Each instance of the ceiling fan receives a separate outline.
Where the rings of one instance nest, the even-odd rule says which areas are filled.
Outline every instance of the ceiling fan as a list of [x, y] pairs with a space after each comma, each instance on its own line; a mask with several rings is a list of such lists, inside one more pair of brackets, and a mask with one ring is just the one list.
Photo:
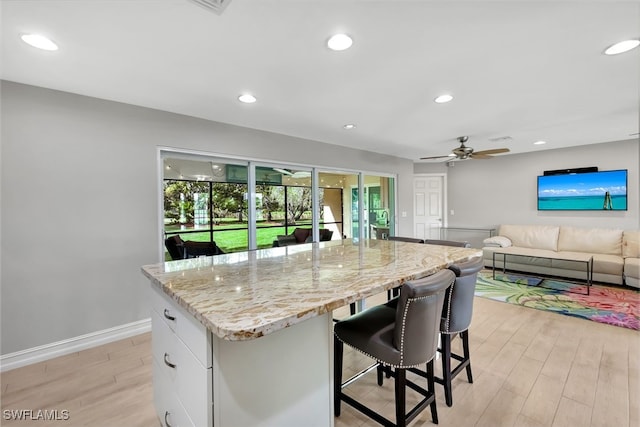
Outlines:
[[448, 158], [452, 160], [479, 159], [487, 159], [492, 158], [492, 154], [496, 154], [505, 153], [511, 151], [507, 148], [492, 149], [474, 152], [474, 148], [465, 146], [465, 142], [467, 142], [469, 137], [467, 136], [462, 136], [457, 138], [461, 145], [457, 148], [453, 149], [451, 154], [442, 156], [423, 157], [421, 160], [445, 158]]

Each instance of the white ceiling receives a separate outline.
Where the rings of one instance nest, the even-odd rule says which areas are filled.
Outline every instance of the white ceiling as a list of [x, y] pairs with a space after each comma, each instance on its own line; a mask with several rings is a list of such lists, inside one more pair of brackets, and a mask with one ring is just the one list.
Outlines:
[[[138, 105], [223, 122], [413, 159], [446, 154], [457, 145], [456, 136], [470, 135], [468, 145], [480, 150], [506, 146], [514, 153], [637, 138], [639, 114], [640, 49], [616, 56], [603, 56], [604, 49], [615, 42], [640, 36], [640, 2], [518, 1], [484, 1], [232, 0], [220, 16], [188, 0], [2, 0], [2, 79]], [[19, 34], [36, 32], [49, 36], [61, 46], [57, 52], [40, 51], [21, 42]], [[346, 32], [354, 38], [353, 48], [342, 52], [329, 51], [324, 43], [335, 32]], [[238, 94], [251, 91], [259, 100], [250, 106], [237, 102]], [[432, 99], [446, 91], [456, 97], [449, 104], [435, 104]], [[342, 129], [345, 123], [356, 123], [356, 130]], [[549, 142], [543, 146], [531, 145], [539, 139]], [[508, 135], [512, 140], [490, 141]]]

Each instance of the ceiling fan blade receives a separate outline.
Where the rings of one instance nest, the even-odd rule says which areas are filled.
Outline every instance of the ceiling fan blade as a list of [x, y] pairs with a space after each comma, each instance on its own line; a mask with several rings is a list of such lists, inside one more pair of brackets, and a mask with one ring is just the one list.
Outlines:
[[493, 156], [486, 154], [482, 153], [478, 154], [477, 153], [473, 153], [469, 156], [473, 159], [489, 159], [493, 158]]
[[445, 155], [443, 156], [438, 156], [426, 157], [420, 158], [420, 160], [433, 159], [445, 158], [449, 157], [454, 158], [454, 157], [449, 155]]
[[292, 176], [293, 174], [292, 172], [285, 169], [277, 168], [273, 168], [273, 170], [284, 175]]
[[496, 149], [492, 149], [475, 152], [473, 154], [474, 156], [481, 155], [496, 154], [509, 152], [510, 150], [507, 148], [500, 148]]

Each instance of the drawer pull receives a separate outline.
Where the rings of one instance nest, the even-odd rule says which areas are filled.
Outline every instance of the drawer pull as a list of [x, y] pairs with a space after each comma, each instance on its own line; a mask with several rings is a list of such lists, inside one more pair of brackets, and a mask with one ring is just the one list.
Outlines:
[[168, 356], [169, 356], [168, 353], [164, 353], [164, 363], [171, 368], [173, 368], [175, 369], [177, 365], [170, 362], [169, 363]]
[[170, 315], [170, 313], [168, 309], [164, 309], [164, 317], [169, 320], [174, 321], [176, 320], [175, 316]]
[[167, 419], [170, 414], [169, 411], [165, 411], [164, 419], [165, 425], [167, 427], [172, 427], [170, 423], [169, 423]]

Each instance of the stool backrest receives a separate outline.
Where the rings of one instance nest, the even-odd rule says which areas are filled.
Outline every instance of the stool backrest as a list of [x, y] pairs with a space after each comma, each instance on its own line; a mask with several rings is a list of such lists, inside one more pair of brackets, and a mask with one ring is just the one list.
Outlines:
[[473, 302], [478, 273], [483, 267], [483, 261], [481, 257], [477, 257], [463, 263], [453, 264], [449, 268], [456, 276], [455, 283], [448, 289], [446, 293], [442, 316], [441, 331], [447, 333], [455, 333], [467, 330], [470, 326], [473, 309]]
[[401, 355], [401, 367], [411, 367], [425, 363], [432, 359], [436, 352], [443, 304], [446, 290], [455, 280], [455, 275], [452, 271], [445, 269], [425, 278], [406, 282], [402, 285], [397, 305], [393, 344]]

